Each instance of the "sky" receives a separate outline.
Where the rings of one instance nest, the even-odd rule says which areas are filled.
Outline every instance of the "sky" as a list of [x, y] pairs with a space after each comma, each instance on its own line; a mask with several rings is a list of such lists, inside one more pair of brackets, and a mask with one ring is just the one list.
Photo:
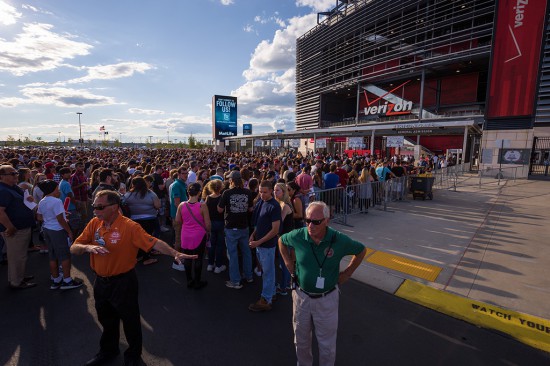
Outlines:
[[[0, 0], [0, 141], [8, 138], [53, 141], [79, 138], [79, 112], [83, 140], [117, 139], [123, 142], [144, 143], [150, 139], [154, 142], [180, 142], [192, 135], [205, 141], [212, 138], [212, 95], [230, 95], [238, 98], [238, 135], [242, 134], [242, 123], [253, 123], [253, 133], [271, 132], [280, 129], [288, 131], [295, 129], [295, 40], [316, 25], [317, 13], [334, 7], [337, 0], [206, 0], [196, 1], [174, 0], [68, 0], [30, 1]], [[107, 137], [99, 133], [101, 125], [108, 133]]]

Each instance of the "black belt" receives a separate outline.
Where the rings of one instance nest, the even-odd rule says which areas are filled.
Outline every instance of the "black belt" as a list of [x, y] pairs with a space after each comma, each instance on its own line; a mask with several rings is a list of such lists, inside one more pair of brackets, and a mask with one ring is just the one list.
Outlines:
[[96, 277], [103, 282], [111, 282], [126, 276], [134, 271], [133, 269], [127, 272], [111, 276], [101, 276], [96, 273]]
[[311, 298], [315, 299], [325, 297], [336, 289], [336, 287], [334, 287], [331, 289], [325, 292], [321, 293], [310, 293], [304, 290], [300, 287], [298, 287], [298, 289]]

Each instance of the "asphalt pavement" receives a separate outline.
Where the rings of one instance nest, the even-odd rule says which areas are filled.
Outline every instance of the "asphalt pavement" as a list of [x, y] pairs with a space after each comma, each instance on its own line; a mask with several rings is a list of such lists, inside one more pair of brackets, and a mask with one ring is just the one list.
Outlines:
[[[550, 250], [546, 242], [550, 232], [550, 187], [547, 182], [535, 182], [522, 180], [497, 186], [492, 182], [479, 186], [463, 181], [457, 191], [435, 190], [433, 201], [414, 201], [410, 199], [389, 203], [387, 211], [371, 209], [368, 215], [349, 216], [350, 226], [332, 225], [338, 229], [361, 241], [371, 250], [351, 281], [342, 286], [336, 365], [550, 365], [550, 354], [540, 350], [548, 346], [550, 307], [547, 302], [550, 285]], [[291, 320], [291, 297], [281, 297], [269, 313], [252, 313], [246, 308], [260, 297], [260, 279], [240, 290], [225, 288], [226, 273], [205, 275], [210, 284], [201, 291], [187, 290], [183, 273], [172, 270], [170, 257], [159, 257], [159, 263], [149, 266], [138, 265], [144, 346], [143, 359], [147, 365], [296, 365]], [[49, 290], [48, 257], [37, 253], [30, 253], [27, 269], [36, 277], [37, 288], [16, 292], [0, 285], [0, 365], [81, 365], [97, 352], [101, 331], [93, 305], [92, 283], [94, 276], [89, 267], [87, 255], [74, 258], [74, 275], [84, 280], [85, 287], [64, 292]], [[427, 279], [407, 269], [425, 265], [438, 269], [433, 279]], [[380, 262], [373, 259], [377, 252], [388, 256], [402, 267], [391, 267], [392, 261]], [[520, 327], [539, 334], [538, 339], [520, 334]], [[7, 279], [7, 266], [0, 266], [0, 278]], [[110, 364], [117, 365], [123, 363], [120, 356]], [[121, 351], [125, 350], [125, 339], [121, 336]], [[454, 306], [461, 303], [466, 307], [456, 310]], [[504, 324], [492, 325], [495, 318]]]
[[[208, 286], [200, 291], [186, 289], [183, 273], [171, 269], [171, 260], [167, 257], [159, 257], [159, 262], [150, 266], [137, 265], [140, 287], [140, 302], [144, 340], [143, 359], [146, 365], [280, 366], [296, 364], [291, 323], [292, 304], [289, 296], [279, 298], [270, 312], [253, 314], [246, 308], [259, 297], [261, 283], [256, 276], [255, 282], [239, 290], [225, 288], [226, 273], [219, 274], [207, 273]], [[549, 355], [518, 342], [505, 335], [477, 327], [410, 302], [353, 279], [341, 287], [340, 317], [336, 365], [549, 365]], [[77, 290], [49, 290], [48, 260], [46, 255], [33, 253], [29, 255], [28, 270], [36, 276], [37, 288], [14, 292], [6, 286], [0, 286], [0, 365], [59, 366], [81, 365], [96, 353], [101, 330], [93, 306], [92, 283], [94, 276], [89, 267], [87, 255], [74, 258], [74, 275], [84, 280], [85, 285]], [[0, 276], [6, 277], [7, 266], [0, 266]], [[122, 365], [122, 355], [109, 364]], [[121, 352], [127, 347], [123, 336], [121, 336]]]

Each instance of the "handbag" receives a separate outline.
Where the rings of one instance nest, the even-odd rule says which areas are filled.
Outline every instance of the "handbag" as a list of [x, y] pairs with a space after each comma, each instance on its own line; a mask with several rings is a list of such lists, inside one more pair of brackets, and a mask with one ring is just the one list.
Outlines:
[[204, 224], [199, 221], [195, 216], [189, 206], [187, 202], [186, 201], [185, 205], [191, 215], [192, 218], [205, 230], [206, 240], [206, 247], [210, 247], [211, 245], [210, 240], [209, 233], [207, 229]]

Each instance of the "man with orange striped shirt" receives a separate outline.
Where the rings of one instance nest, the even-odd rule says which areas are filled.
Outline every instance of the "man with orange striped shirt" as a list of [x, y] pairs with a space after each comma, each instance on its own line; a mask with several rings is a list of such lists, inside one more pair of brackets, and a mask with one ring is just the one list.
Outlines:
[[146, 233], [139, 224], [125, 217], [120, 214], [120, 197], [116, 191], [103, 190], [97, 193], [92, 206], [95, 216], [88, 224], [82, 233], [71, 247], [71, 254], [79, 254], [90, 253], [90, 264], [96, 275], [94, 286], [95, 307], [103, 330], [100, 342], [100, 350], [86, 365], [100, 365], [116, 357], [119, 353], [119, 335], [120, 321], [122, 321], [129, 347], [124, 353], [124, 365], [141, 365], [142, 337], [138, 299], [138, 283], [135, 271], [136, 259], [139, 248], [148, 253], [152, 248], [163, 254], [172, 256], [179, 264], [185, 258], [194, 259], [198, 256], [180, 253], [166, 243]]

